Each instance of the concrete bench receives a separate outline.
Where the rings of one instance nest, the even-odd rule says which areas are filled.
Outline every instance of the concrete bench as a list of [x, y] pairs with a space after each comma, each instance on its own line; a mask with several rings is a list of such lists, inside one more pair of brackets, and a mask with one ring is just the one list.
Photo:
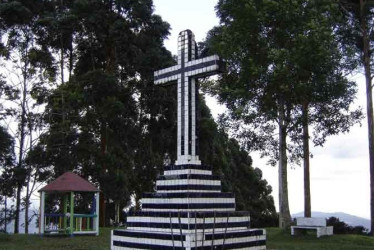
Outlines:
[[296, 226], [291, 226], [291, 235], [300, 235], [303, 231], [308, 230], [316, 230], [317, 234], [317, 238], [318, 238], [325, 235], [333, 235], [333, 227], [331, 226], [326, 226], [326, 219], [324, 218], [309, 218], [299, 217], [301, 218], [296, 218]]

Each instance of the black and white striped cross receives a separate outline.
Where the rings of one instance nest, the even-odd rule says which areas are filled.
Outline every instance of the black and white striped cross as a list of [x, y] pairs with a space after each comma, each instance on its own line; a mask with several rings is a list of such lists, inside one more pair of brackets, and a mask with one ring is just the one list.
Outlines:
[[154, 72], [154, 78], [155, 84], [162, 84], [177, 80], [178, 88], [178, 123], [177, 158], [176, 165], [191, 164], [200, 165], [201, 163], [198, 156], [198, 142], [196, 120], [197, 120], [196, 111], [198, 93], [197, 78], [204, 77], [220, 73], [222, 69], [222, 65], [221, 61], [217, 55], [215, 55], [203, 58], [197, 58], [198, 53], [194, 35], [189, 29], [184, 31], [180, 32], [178, 39], [178, 65], [157, 71]]

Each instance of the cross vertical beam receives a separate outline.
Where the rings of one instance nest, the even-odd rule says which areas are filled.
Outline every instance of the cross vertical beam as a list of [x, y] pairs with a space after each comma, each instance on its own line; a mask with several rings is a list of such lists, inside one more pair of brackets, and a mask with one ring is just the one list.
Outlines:
[[154, 78], [155, 84], [162, 84], [177, 80], [178, 98], [178, 121], [177, 144], [177, 158], [176, 165], [190, 164], [201, 165], [198, 155], [197, 114], [198, 87], [197, 78], [204, 77], [216, 74], [222, 72], [222, 62], [216, 55], [198, 59], [198, 52], [197, 47], [193, 33], [189, 30], [181, 31], [178, 38], [178, 65], [154, 72]]

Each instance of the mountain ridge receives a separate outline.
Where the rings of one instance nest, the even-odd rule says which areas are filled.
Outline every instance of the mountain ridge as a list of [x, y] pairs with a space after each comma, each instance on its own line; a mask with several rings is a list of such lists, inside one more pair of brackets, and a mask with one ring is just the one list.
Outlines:
[[[370, 220], [365, 218], [349, 214], [342, 212], [324, 212], [312, 211], [312, 217], [320, 217], [325, 218], [334, 217], [339, 218], [339, 220], [344, 222], [350, 226], [362, 226], [370, 230]], [[304, 213], [303, 212], [299, 212], [291, 215], [293, 218], [300, 217], [304, 217]]]

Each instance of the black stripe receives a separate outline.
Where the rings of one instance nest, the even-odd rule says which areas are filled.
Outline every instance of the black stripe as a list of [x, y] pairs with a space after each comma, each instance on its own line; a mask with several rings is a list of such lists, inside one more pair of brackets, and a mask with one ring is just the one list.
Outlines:
[[[264, 235], [263, 231], [261, 230], [248, 230], [244, 231], [234, 232], [220, 233], [215, 233], [214, 235], [214, 239], [224, 239], [226, 236], [226, 239], [233, 238], [238, 238], [254, 236], [259, 236]], [[205, 238], [205, 240], [212, 240], [213, 238], [213, 234], [206, 233]]]
[[[191, 81], [192, 81], [190, 77], [188, 79], [188, 104], [189, 102], [188, 109], [188, 155], [192, 155], [192, 101], [191, 88], [192, 90]], [[189, 53], [191, 53], [191, 51], [189, 48]]]
[[156, 189], [160, 191], [166, 191], [183, 190], [210, 190], [219, 191], [221, 190], [221, 186], [219, 185], [163, 185], [161, 186], [156, 186]]
[[[187, 248], [168, 246], [163, 246], [150, 244], [136, 243], [125, 242], [117, 241], [113, 241], [113, 245], [119, 247], [123, 247], [143, 249], [164, 250], [183, 250]], [[266, 246], [266, 240], [261, 240], [257, 241], [254, 241], [238, 243], [234, 243], [230, 244], [226, 243], [225, 244], [224, 246], [220, 246], [214, 245], [214, 249], [216, 250], [231, 249], [235, 249], [249, 247], [262, 246]], [[208, 246], [192, 247], [191, 250], [211, 250], [211, 246], [210, 245]]]
[[143, 198], [233, 198], [236, 196], [232, 193], [223, 193], [209, 192], [203, 193], [205, 192], [186, 192], [182, 193], [143, 193]]
[[191, 61], [192, 59], [192, 33], [188, 32], [188, 61]]
[[233, 222], [225, 223], [227, 222], [215, 223], [200, 223], [196, 224], [190, 223], [192, 224], [174, 223], [171, 224], [169, 223], [145, 222], [127, 222], [127, 227], [154, 228], [171, 229], [169, 228], [177, 229], [181, 228], [185, 230], [206, 229], [210, 229], [214, 227], [217, 229], [218, 228], [226, 228], [249, 227], [249, 221], [243, 221], [241, 222]]
[[144, 232], [140, 231], [122, 230], [113, 230], [113, 235], [118, 236], [130, 237], [137, 238], [157, 239], [164, 240], [176, 240], [180, 241], [181, 240], [185, 241], [186, 239], [185, 235], [181, 235], [177, 234], [174, 235], [162, 233]]
[[221, 180], [221, 177], [216, 175], [210, 175], [192, 174], [182, 174], [178, 175], [162, 175], [158, 177], [157, 176], [157, 180], [169, 180], [186, 179], [194, 179], [211, 180]]
[[185, 78], [184, 80], [185, 74], [184, 68], [185, 66], [185, 54], [184, 43], [182, 43], [181, 54], [181, 98], [181, 139], [181, 155], [185, 155], [186, 151], [185, 153], [186, 148], [185, 150], [184, 146], [184, 140], [188, 138], [184, 138], [185, 122], [185, 117], [184, 119], [185, 114], [185, 110], [184, 112], [185, 106], [185, 90], [186, 92], [185, 85]]
[[143, 202], [142, 207], [144, 209], [148, 208], [147, 209], [151, 208], [156, 209], [202, 209], [221, 208], [235, 208], [235, 203], [205, 203], [185, 204], [156, 204], [148, 203], [144, 204]]
[[152, 217], [178, 217], [178, 216], [182, 218], [201, 218], [220, 217], [240, 217], [249, 216], [249, 212], [247, 211], [209, 211], [187, 212], [179, 212], [175, 211], [171, 212], [161, 211], [134, 211], [136, 212], [131, 212], [130, 211], [129, 216], [133, 216]]
[[184, 250], [187, 248], [168, 246], [156, 245], [150, 244], [136, 243], [117, 241], [113, 241], [113, 245], [119, 247], [124, 247], [136, 249], [143, 249], [162, 250]]
[[[113, 245], [119, 247], [123, 247], [134, 248], [143, 249], [164, 250], [183, 250], [187, 248], [168, 246], [164, 246], [148, 244], [138, 243], [134, 243], [117, 241], [113, 241]], [[235, 249], [249, 247], [262, 246], [266, 246], [266, 240], [261, 240], [257, 241], [254, 241], [238, 243], [230, 243], [232, 244], [225, 243], [225, 245], [224, 246], [220, 246], [214, 245], [214, 249], [216, 250], [231, 249]], [[192, 247], [191, 250], [211, 250], [211, 245], [207, 246]]]
[[154, 76], [154, 81], [155, 81], [165, 78], [177, 75], [181, 73], [181, 69], [176, 69], [178, 70], [175, 70], [168, 72], [162, 74], [157, 76]]
[[201, 113], [199, 106], [199, 98], [197, 98], [199, 95], [199, 90], [198, 92], [199, 87], [198, 84], [198, 80], [196, 78], [195, 83], [196, 84], [195, 91], [195, 122], [195, 131], [196, 135], [195, 144], [196, 155], [199, 155], [199, 145], [200, 127], [199, 128], [200, 121], [200, 111]]
[[181, 165], [169, 165], [164, 167], [164, 171], [178, 170], [191, 169], [200, 170], [204, 170], [211, 171], [212, 169], [212, 167], [207, 165], [200, 165], [188, 164], [185, 164]]

